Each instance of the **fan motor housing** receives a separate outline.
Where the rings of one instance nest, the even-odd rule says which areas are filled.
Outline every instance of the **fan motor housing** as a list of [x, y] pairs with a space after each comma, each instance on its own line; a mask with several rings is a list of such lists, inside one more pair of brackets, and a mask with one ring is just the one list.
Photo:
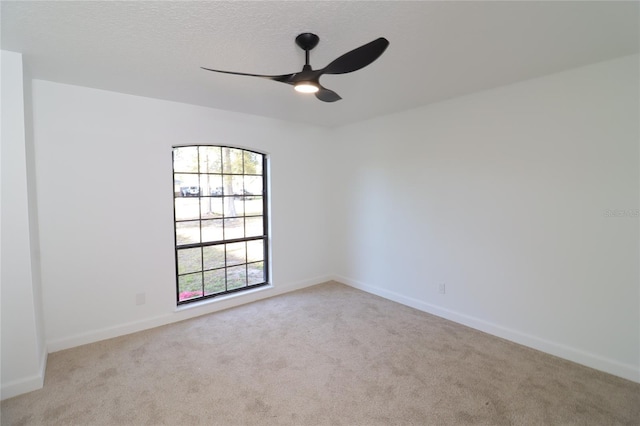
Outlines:
[[312, 33], [302, 33], [297, 36], [295, 40], [296, 44], [302, 49], [306, 51], [312, 50], [315, 46], [316, 47], [319, 41], [319, 37]]

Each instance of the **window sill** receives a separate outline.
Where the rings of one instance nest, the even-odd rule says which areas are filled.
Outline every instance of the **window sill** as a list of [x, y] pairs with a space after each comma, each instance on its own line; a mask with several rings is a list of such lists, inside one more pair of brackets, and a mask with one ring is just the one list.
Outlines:
[[[186, 311], [192, 309], [206, 306], [220, 303], [226, 301], [232, 300], [238, 298], [245, 297], [264, 291], [273, 289], [273, 284], [268, 284], [256, 288], [244, 291], [233, 293], [196, 302], [180, 305], [175, 307], [175, 312], [179, 312]], [[255, 300], [249, 300], [246, 302], [251, 302]]]

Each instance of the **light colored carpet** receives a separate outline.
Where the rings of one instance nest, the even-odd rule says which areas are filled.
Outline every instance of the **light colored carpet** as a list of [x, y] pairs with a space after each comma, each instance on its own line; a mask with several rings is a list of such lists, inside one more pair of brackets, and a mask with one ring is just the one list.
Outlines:
[[532, 350], [337, 283], [328, 283], [179, 323], [50, 354], [44, 389], [1, 402], [1, 425], [393, 425], [448, 425], [471, 424], [494, 425], [640, 425], [640, 385]]

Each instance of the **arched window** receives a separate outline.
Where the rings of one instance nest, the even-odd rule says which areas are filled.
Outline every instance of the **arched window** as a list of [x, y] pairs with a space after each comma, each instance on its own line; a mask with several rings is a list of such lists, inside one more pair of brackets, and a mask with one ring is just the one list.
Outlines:
[[173, 147], [175, 243], [175, 254], [177, 277], [177, 304], [183, 304], [268, 284], [267, 173], [266, 155], [257, 152], [224, 146], [199, 146]]

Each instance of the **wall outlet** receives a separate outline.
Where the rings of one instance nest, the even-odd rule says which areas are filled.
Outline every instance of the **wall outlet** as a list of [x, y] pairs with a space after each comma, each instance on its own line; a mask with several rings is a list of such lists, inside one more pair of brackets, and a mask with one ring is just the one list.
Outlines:
[[446, 292], [446, 285], [443, 281], [443, 283], [440, 283], [438, 287], [438, 292], [441, 294], [445, 294]]
[[140, 293], [136, 294], [136, 305], [144, 305], [146, 302], [146, 293]]

